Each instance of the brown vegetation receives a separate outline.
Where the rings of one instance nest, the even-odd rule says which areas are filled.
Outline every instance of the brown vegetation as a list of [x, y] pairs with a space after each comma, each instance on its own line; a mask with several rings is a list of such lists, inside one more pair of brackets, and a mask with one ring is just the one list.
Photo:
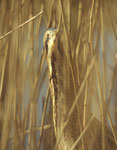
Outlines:
[[[68, 115], [64, 119], [65, 126], [70, 130], [75, 125], [75, 132], [71, 133], [75, 140], [70, 150], [76, 149], [89, 150], [108, 150], [117, 150], [117, 104], [116, 100], [117, 80], [116, 74], [117, 62], [117, 56], [116, 52], [117, 48], [117, 31], [116, 27], [117, 23], [117, 12], [116, 8], [117, 4], [116, 0], [70, 0], [19, 0], [0, 0], [0, 150], [22, 150], [26, 149], [31, 150], [48, 150], [57, 149], [60, 137], [56, 140], [54, 134], [52, 116], [52, 110], [51, 97], [49, 93], [48, 86], [47, 66], [45, 62], [44, 55], [42, 49], [43, 30], [49, 27], [58, 27], [60, 24], [59, 48], [65, 53], [67, 65], [70, 71], [72, 80], [72, 85], [64, 74], [62, 79], [69, 82], [70, 83], [64, 82], [68, 90], [68, 100], [72, 98], [72, 102], [67, 110]], [[77, 115], [73, 118], [74, 110], [77, 110]], [[75, 123], [71, 123], [74, 119]]]

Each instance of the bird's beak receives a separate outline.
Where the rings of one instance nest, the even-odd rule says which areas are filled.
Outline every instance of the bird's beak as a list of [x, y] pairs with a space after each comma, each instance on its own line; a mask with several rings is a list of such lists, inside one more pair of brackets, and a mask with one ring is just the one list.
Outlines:
[[59, 28], [57, 28], [54, 32], [55, 35], [57, 35], [59, 31]]

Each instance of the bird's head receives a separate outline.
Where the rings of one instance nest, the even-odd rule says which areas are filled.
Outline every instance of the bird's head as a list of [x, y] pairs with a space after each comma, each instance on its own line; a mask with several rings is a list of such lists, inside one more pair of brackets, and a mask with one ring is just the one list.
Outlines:
[[54, 49], [56, 48], [58, 43], [57, 44], [58, 33], [59, 29], [55, 28], [57, 29], [53, 28], [49, 28], [45, 33], [43, 42], [44, 48], [45, 49], [47, 54], [51, 53], [49, 54], [51, 54]]

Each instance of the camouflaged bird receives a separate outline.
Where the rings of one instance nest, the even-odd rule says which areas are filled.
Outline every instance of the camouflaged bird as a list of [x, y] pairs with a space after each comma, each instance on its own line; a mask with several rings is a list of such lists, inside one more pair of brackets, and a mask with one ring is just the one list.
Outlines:
[[[80, 98], [78, 107], [76, 106], [74, 110], [68, 119], [68, 122], [66, 123], [66, 119], [72, 105], [73, 105], [75, 98], [75, 94], [73, 86], [73, 82], [71, 70], [69, 63], [64, 50], [59, 48], [60, 46], [58, 42], [59, 34], [59, 29], [51, 28], [45, 32], [43, 43], [44, 43], [44, 49], [46, 52], [46, 57], [48, 66], [49, 84], [51, 93], [53, 109], [53, 119], [55, 134], [56, 140], [57, 142], [59, 138], [58, 146], [59, 150], [71, 150], [72, 147], [77, 140], [82, 134], [83, 130], [83, 111], [84, 106], [83, 105], [83, 100], [84, 99]], [[102, 124], [95, 118], [94, 118], [91, 125], [90, 126], [84, 135], [78, 143], [73, 149], [75, 150], [79, 149], [82, 150], [86, 149], [87, 150], [95, 149], [96, 150], [100, 150], [102, 147]], [[116, 147], [113, 136], [108, 129], [105, 129], [106, 133], [106, 150], [110, 150], [111, 147], [113, 149], [111, 150], [116, 150], [117, 147]], [[87, 109], [89, 113], [89, 119], [92, 114], [89, 109]], [[65, 123], [67, 124], [64, 130], [62, 130]], [[77, 109], [80, 108], [79, 110]], [[80, 111], [80, 116], [79, 114]], [[96, 142], [98, 141], [99, 143]]]
[[[67, 64], [67, 60], [64, 53], [59, 49], [58, 48], [58, 41], [59, 29], [58, 29], [51, 28], [47, 30], [44, 36], [44, 48], [46, 52], [46, 57], [48, 66], [49, 82], [50, 89], [51, 93], [53, 108], [53, 117], [54, 127], [56, 139], [58, 139], [59, 136], [61, 136], [61, 140], [60, 139], [59, 149], [63, 149], [66, 150], [70, 149], [70, 148], [74, 142], [74, 138], [72, 137], [72, 133], [75, 128], [71, 128], [71, 126], [74, 126], [75, 127], [72, 120], [76, 119], [75, 118], [75, 116], [70, 119], [68, 124], [63, 133], [60, 135], [62, 127], [65, 121], [67, 115], [71, 106], [72, 102], [71, 95], [73, 99], [74, 92], [70, 89], [71, 75], [69, 72], [70, 68], [65, 64]], [[71, 93], [72, 91], [72, 95]]]

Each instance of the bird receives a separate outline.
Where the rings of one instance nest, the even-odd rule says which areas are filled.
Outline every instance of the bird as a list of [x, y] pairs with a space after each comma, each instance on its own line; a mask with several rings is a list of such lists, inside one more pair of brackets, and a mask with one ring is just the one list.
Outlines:
[[55, 56], [57, 45], [57, 39], [58, 29], [52, 28], [51, 28], [47, 30], [44, 36], [44, 48], [46, 52], [47, 63], [48, 65], [49, 78], [49, 82], [52, 99], [53, 107], [53, 118], [55, 133], [57, 133], [56, 128], [56, 118], [57, 116], [56, 111], [57, 103], [56, 105], [57, 97], [57, 86], [56, 88], [57, 84], [56, 76], [55, 67]]
[[[56, 141], [60, 138], [59, 144], [58, 145], [58, 149], [61, 150], [70, 150], [70, 149], [73, 145], [77, 139], [82, 133], [83, 129], [79, 123], [79, 119], [82, 123], [82, 119], [80, 120], [78, 113], [83, 110], [83, 106], [84, 105], [80, 104], [80, 108], [79, 112], [77, 107], [76, 107], [73, 112], [70, 116], [66, 126], [64, 130], [62, 130], [64, 125], [66, 122], [67, 114], [68, 114], [71, 107], [74, 102], [75, 98], [75, 94], [73, 86], [73, 82], [71, 70], [69, 64], [67, 56], [66, 58], [65, 50], [63, 49], [59, 49], [62, 47], [59, 42], [60, 28], [50, 28], [45, 32], [43, 40], [44, 50], [46, 54], [46, 57], [48, 68], [49, 84], [53, 108], [53, 121], [56, 140]], [[101, 130], [102, 124], [95, 117], [92, 123], [92, 124], [82, 139], [80, 143], [73, 149], [75, 150], [79, 149], [83, 149], [82, 146], [84, 143], [84, 147], [88, 150], [94, 149], [99, 150], [102, 146], [102, 128]], [[110, 132], [106, 128], [106, 133], [108, 133], [107, 140], [107, 144], [108, 150], [114, 145], [114, 142], [113, 137]], [[117, 146], [113, 146], [113, 150], [115, 150]], [[93, 114], [89, 111], [91, 113], [88, 113], [92, 115]], [[82, 111], [80, 114], [82, 115]], [[98, 143], [95, 142], [100, 142]]]
[[[45, 32], [43, 40], [44, 49], [46, 54], [46, 58], [48, 67], [49, 83], [52, 100], [53, 110], [53, 119], [55, 134], [57, 140], [60, 135], [60, 133], [63, 125], [65, 121], [66, 116], [71, 106], [69, 94], [69, 88], [67, 88], [69, 84], [69, 83], [66, 84], [67, 81], [65, 80], [69, 80], [70, 74], [67, 70], [69, 70], [69, 67], [66, 66], [67, 62], [66, 62], [67, 60], [63, 51], [60, 50], [58, 44], [60, 29], [58, 28], [50, 28]], [[74, 116], [73, 119], [68, 122], [72, 122], [71, 123], [64, 131], [61, 137], [61, 140], [59, 145], [59, 149], [62, 150], [62, 149], [66, 150], [70, 149], [70, 148], [74, 142], [74, 141], [70, 132], [68, 132], [72, 125], [72, 123], [74, 119]], [[69, 101], [68, 105], [67, 106], [69, 107], [63, 107], [66, 106], [67, 100]], [[72, 90], [71, 92], [73, 93]], [[67, 76], [69, 77], [66, 77]]]

